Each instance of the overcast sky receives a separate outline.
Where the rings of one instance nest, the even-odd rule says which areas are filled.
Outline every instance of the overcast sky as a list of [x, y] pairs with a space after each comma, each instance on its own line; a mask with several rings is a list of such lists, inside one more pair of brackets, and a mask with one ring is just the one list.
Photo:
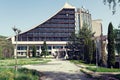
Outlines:
[[0, 35], [7, 36], [13, 36], [14, 34], [13, 30], [12, 32], [12, 27], [16, 26], [18, 28], [22, 30], [22, 32], [27, 31], [27, 30], [32, 28], [51, 17], [53, 15], [58, 11], [64, 6], [65, 2], [67, 2], [72, 5], [78, 8], [81, 8], [82, 6], [90, 11], [93, 20], [96, 19], [102, 19], [103, 28], [103, 32], [105, 36], [107, 33], [108, 26], [109, 22], [112, 22], [115, 28], [117, 28], [120, 22], [120, 7], [116, 7], [117, 11], [115, 15], [112, 15], [112, 13], [108, 6], [103, 4], [103, 0], [0, 0]]

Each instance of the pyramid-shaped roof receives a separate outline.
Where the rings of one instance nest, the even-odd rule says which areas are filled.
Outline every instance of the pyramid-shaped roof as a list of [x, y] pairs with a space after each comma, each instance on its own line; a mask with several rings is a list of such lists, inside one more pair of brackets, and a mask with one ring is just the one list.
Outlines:
[[74, 9], [75, 7], [71, 5], [66, 2], [64, 6], [62, 7], [65, 8], [70, 8]]

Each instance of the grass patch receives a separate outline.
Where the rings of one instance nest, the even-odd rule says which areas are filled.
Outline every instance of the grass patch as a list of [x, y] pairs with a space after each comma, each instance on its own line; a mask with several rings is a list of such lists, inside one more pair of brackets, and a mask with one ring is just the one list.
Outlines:
[[95, 64], [86, 64], [85, 61], [79, 60], [71, 60], [69, 61], [75, 64], [81, 64], [87, 66], [95, 66]]
[[87, 69], [95, 72], [120, 72], [120, 69], [115, 69], [111, 68], [113, 69], [109, 68], [105, 68], [101, 67], [96, 68], [92, 67], [87, 67]]
[[3, 68], [0, 68], [0, 80], [39, 80], [39, 76], [41, 76], [38, 74], [40, 73], [35, 70], [31, 70], [23, 68], [19, 69], [18, 70], [15, 77], [15, 70], [13, 69], [9, 69], [5, 68], [7, 69]]
[[[22, 59], [17, 59], [17, 61], [18, 65], [22, 65], [35, 64], [41, 64], [46, 63], [50, 61], [49, 59], [37, 58], [20, 58]], [[15, 59], [6, 59], [4, 60], [0, 60], [0, 66], [15, 66]]]

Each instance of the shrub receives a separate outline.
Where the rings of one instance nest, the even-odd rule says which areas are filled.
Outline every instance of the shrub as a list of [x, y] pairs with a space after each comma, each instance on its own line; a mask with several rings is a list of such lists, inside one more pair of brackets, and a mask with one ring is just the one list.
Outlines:
[[4, 70], [0, 72], [0, 80], [14, 80], [14, 73], [10, 72], [12, 71], [6, 70]]
[[39, 72], [38, 72], [35, 70], [31, 70], [24, 68], [18, 69], [16, 76], [15, 78], [15, 73], [14, 69], [10, 69], [0, 68], [0, 80], [38, 80], [39, 78]]

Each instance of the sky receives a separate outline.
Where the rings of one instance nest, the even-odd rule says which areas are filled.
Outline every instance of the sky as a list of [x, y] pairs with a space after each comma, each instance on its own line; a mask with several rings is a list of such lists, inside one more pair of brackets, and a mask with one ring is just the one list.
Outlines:
[[12, 29], [14, 26], [21, 30], [23, 32], [28, 30], [40, 24], [44, 21], [48, 19], [61, 9], [64, 5], [67, 2], [72, 5], [78, 8], [81, 8], [82, 6], [87, 9], [88, 9], [91, 15], [93, 20], [97, 19], [101, 19], [102, 20], [103, 32], [104, 35], [107, 35], [108, 26], [111, 21], [114, 27], [114, 28], [118, 28], [118, 26], [120, 23], [120, 6], [117, 6], [116, 9], [117, 11], [115, 15], [112, 15], [112, 10], [110, 10], [108, 5], [104, 5], [103, 2], [103, 0], [0, 0], [0, 35], [5, 36], [11, 36], [15, 35], [14, 31]]

